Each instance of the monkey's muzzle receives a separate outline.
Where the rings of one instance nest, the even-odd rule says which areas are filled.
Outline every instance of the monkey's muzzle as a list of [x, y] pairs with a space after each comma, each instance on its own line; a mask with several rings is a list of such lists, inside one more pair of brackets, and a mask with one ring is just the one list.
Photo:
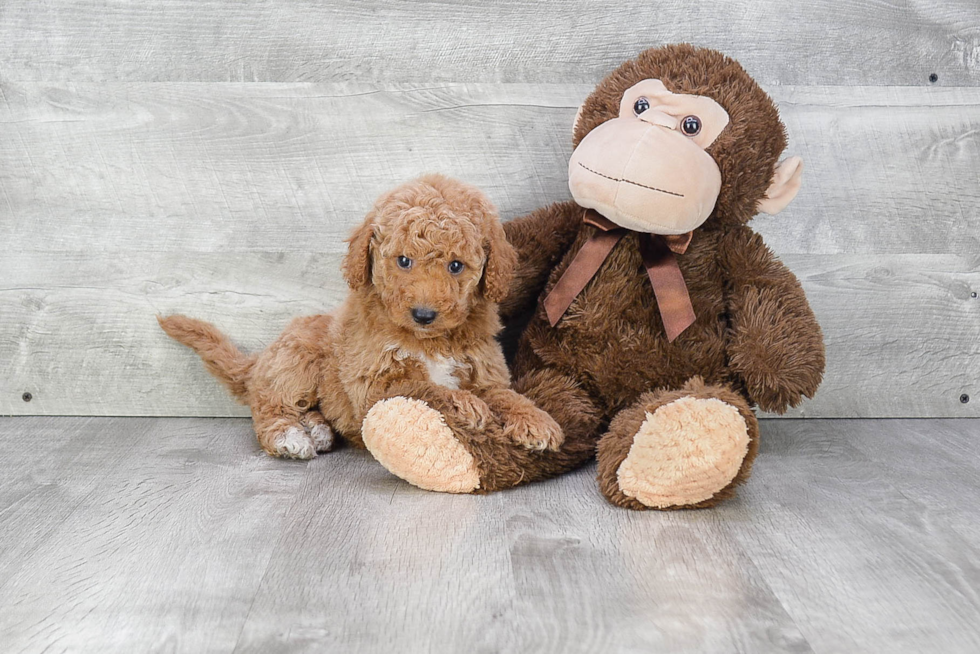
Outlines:
[[569, 188], [575, 201], [581, 206], [594, 209], [616, 224], [635, 231], [666, 235], [684, 234], [700, 226], [713, 211], [721, 186], [721, 174], [712, 157], [695, 142], [678, 131], [630, 117], [610, 120], [592, 130], [573, 152], [569, 165]]

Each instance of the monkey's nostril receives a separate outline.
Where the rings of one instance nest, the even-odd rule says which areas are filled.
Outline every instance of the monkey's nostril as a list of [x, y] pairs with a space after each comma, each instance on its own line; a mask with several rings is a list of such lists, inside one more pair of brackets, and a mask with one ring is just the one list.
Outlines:
[[416, 307], [411, 310], [411, 314], [415, 322], [423, 325], [427, 325], [433, 322], [437, 315], [437, 311], [423, 307]]

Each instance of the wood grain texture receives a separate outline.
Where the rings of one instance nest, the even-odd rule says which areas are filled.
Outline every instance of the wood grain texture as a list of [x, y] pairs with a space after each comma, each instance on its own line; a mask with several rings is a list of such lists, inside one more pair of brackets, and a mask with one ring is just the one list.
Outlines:
[[150, 651], [191, 652], [588, 652], [601, 651], [728, 652], [873, 652], [972, 653], [980, 646], [979, 548], [963, 527], [978, 524], [979, 420], [765, 420], [754, 475], [735, 499], [712, 510], [693, 512], [630, 512], [607, 505], [596, 488], [593, 466], [548, 482], [489, 496], [449, 496], [420, 491], [389, 475], [363, 451], [343, 449], [308, 462], [273, 460], [260, 452], [244, 419], [173, 419], [0, 418], [0, 466], [14, 473], [0, 477], [0, 622], [4, 652]]
[[[388, 87], [359, 84], [45, 84], [0, 83], [7, 101], [0, 110], [0, 243], [13, 250], [310, 251], [314, 248], [335, 248], [383, 190], [425, 172], [436, 171], [464, 179], [485, 189], [507, 219], [568, 197], [567, 176], [571, 126], [577, 106], [592, 87], [584, 85], [443, 85]], [[898, 88], [772, 87], [791, 136], [787, 154], [800, 154], [807, 165], [802, 193], [783, 215], [757, 218], [755, 225], [779, 253], [951, 253], [980, 258], [980, 88]]]
[[[395, 480], [366, 455], [357, 452], [353, 470], [338, 473], [339, 460], [317, 461], [325, 469], [310, 477], [310, 496], [320, 499], [290, 512], [295, 526], [285, 532], [256, 599], [236, 651], [253, 652], [344, 650], [426, 652], [581, 652], [633, 650], [735, 652], [771, 651], [810, 652], [803, 637], [764, 584], [760, 584], [750, 561], [723, 527], [685, 518], [636, 522], [635, 517], [603, 503], [590, 472], [581, 472], [550, 483], [486, 497], [433, 495]], [[709, 558], [726, 563], [702, 568], [696, 562]]]
[[[4, 420], [0, 464], [18, 478], [13, 484], [5, 479], [0, 487], [0, 530], [3, 546], [0, 558], [0, 627], [4, 651], [94, 652], [111, 651], [231, 651], [245, 620], [253, 596], [276, 542], [263, 536], [280, 531], [305, 471], [299, 467], [283, 466], [256, 450], [247, 421], [107, 420], [63, 421], [48, 419], [14, 425]], [[23, 445], [36, 439], [42, 444], [39, 452]], [[16, 500], [8, 494], [11, 487], [20, 488]], [[45, 452], [48, 443], [58, 445]]]
[[6, 0], [0, 8], [0, 58], [8, 78], [41, 81], [336, 81], [429, 82], [434, 81], [591, 82], [643, 49], [664, 43], [691, 41], [725, 51], [743, 62], [750, 72], [766, 84], [837, 84], [920, 85], [935, 71], [941, 83], [974, 84], [980, 81], [980, 7], [972, 0], [921, 1], [825, 0], [791, 5], [775, 0], [748, 3], [710, 2], [693, 5], [661, 1], [592, 2], [587, 0], [422, 2], [416, 1], [233, 2], [225, 0], [163, 0], [152, 3], [105, 3], [98, 0]]
[[[827, 351], [827, 368], [824, 381], [815, 398], [788, 412], [790, 416], [844, 417], [855, 416], [882, 417], [980, 417], [980, 376], [980, 301], [972, 295], [980, 285], [980, 267], [963, 257], [948, 255], [907, 255], [885, 256], [842, 255], [790, 255], [782, 258], [801, 280], [824, 334]], [[973, 397], [973, 401], [962, 403], [963, 393]]]
[[[559, 653], [572, 651], [761, 652], [812, 652], [797, 625], [774, 598], [771, 589], [761, 580], [748, 554], [739, 546], [727, 526], [709, 518], [708, 514], [661, 514], [652, 520], [608, 505], [597, 491], [593, 466], [584, 471], [547, 482], [545, 487], [526, 486], [505, 494], [506, 533], [517, 594], [515, 604], [493, 632], [494, 639], [504, 644], [499, 650]], [[589, 569], [587, 577], [577, 573]]]
[[[12, 431], [13, 423], [3, 422], [0, 455], [3, 473], [0, 477], [0, 521], [4, 526], [0, 542], [0, 590], [36, 550], [51, 539], [61, 525], [81, 505], [88, 501], [100, 479], [95, 470], [128, 466], [138, 454], [132, 447], [104, 448], [97, 443], [89, 447], [89, 441], [99, 441], [106, 421], [81, 418], [68, 423], [56, 420], [34, 420]], [[142, 432], [149, 427], [151, 421], [133, 419], [127, 424], [134, 432]]]
[[[949, 456], [942, 446], [924, 446], [923, 434], [969, 454], [959, 460], [975, 480], [977, 473], [976, 443], [980, 430], [977, 420], [961, 421], [768, 421], [763, 428], [761, 461], [739, 501], [719, 508], [717, 520], [739, 524], [735, 536], [816, 652], [889, 652], [898, 651], [973, 652], [980, 648], [980, 633], [964, 624], [980, 624], [980, 595], [977, 591], [980, 550], [976, 538], [959, 530], [964, 524], [977, 524], [976, 504], [957, 501], [956, 496], [976, 495], [976, 482], [964, 486], [948, 474]], [[904, 459], [914, 481], [905, 480], [894, 466], [897, 459]]]

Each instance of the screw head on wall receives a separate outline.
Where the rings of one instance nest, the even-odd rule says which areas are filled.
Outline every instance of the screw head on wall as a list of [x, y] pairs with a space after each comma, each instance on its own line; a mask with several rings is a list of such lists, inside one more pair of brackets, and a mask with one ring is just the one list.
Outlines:
[[931, 73], [928, 78], [931, 83], [935, 83], [937, 82], [939, 78], [937, 73]]
[[969, 403], [970, 399], [969, 395], [964, 393], [960, 397], [960, 402], [964, 404]]
[[25, 402], [30, 402], [33, 398], [32, 394], [29, 392], [24, 392], [22, 396], [22, 400]]

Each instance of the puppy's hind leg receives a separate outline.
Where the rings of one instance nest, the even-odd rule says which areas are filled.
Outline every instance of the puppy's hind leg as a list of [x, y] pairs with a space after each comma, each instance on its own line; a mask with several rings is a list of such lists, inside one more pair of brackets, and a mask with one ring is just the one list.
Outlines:
[[316, 452], [328, 452], [333, 448], [335, 441], [335, 436], [333, 431], [321, 412], [317, 410], [310, 410], [300, 416], [300, 421], [303, 426], [308, 432], [313, 441]]
[[315, 457], [317, 449], [311, 436], [299, 421], [299, 416], [277, 416], [261, 415], [253, 409], [253, 421], [257, 438], [264, 451], [273, 457], [299, 459], [311, 459]]
[[284, 458], [313, 459], [319, 449], [327, 447], [328, 437], [322, 415], [316, 410], [316, 392], [323, 365], [325, 350], [324, 336], [332, 318], [326, 314], [294, 319], [278, 338], [259, 357], [252, 369], [249, 381], [250, 401], [256, 434], [263, 449], [271, 455]]

